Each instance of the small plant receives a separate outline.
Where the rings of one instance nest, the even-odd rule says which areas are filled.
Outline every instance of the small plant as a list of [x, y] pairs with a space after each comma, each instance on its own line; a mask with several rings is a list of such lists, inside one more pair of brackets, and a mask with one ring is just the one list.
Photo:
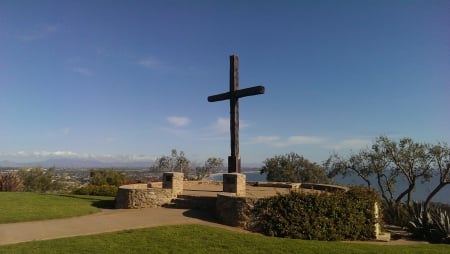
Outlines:
[[437, 230], [442, 236], [443, 237], [442, 242], [450, 244], [450, 214], [447, 212], [438, 208], [435, 214], [432, 214], [433, 220], [437, 228]]
[[414, 203], [411, 210], [412, 214], [412, 219], [409, 224], [409, 229], [412, 234], [412, 237], [417, 239], [424, 240], [428, 241], [432, 243], [450, 243], [450, 215], [444, 210], [436, 206], [431, 206], [428, 208], [422, 203]]

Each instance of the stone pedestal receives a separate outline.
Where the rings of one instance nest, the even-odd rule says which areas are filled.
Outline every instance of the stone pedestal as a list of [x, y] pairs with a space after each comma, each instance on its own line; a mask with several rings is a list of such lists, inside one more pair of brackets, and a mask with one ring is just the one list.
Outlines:
[[236, 173], [225, 173], [227, 174], [223, 174], [223, 192], [235, 193], [238, 196], [245, 196], [246, 194], [246, 177], [244, 174]]
[[165, 172], [167, 173], [163, 173], [163, 183], [162, 185], [163, 189], [171, 189], [172, 191], [172, 196], [175, 197], [183, 192], [183, 185], [184, 175], [183, 173], [175, 172]]

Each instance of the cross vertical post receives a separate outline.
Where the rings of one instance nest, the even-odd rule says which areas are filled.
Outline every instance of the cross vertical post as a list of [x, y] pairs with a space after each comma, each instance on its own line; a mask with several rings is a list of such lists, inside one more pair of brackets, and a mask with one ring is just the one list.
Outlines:
[[[228, 173], [232, 173], [234, 172], [241, 173], [240, 167], [241, 168], [239, 152], [239, 102], [237, 96], [230, 96], [230, 118], [231, 150], [231, 154], [228, 158]], [[235, 92], [239, 90], [239, 77], [238, 60], [238, 56], [234, 55], [230, 55], [230, 81], [229, 86], [230, 90], [230, 94], [234, 94]]]
[[213, 102], [225, 100], [230, 100], [230, 116], [231, 154], [228, 158], [228, 173], [241, 173], [241, 166], [239, 152], [239, 98], [255, 95], [264, 94], [265, 90], [264, 86], [257, 86], [239, 90], [239, 82], [238, 55], [230, 55], [230, 70], [229, 74], [230, 79], [229, 88], [229, 92], [224, 93], [211, 96], [207, 97], [209, 102]]

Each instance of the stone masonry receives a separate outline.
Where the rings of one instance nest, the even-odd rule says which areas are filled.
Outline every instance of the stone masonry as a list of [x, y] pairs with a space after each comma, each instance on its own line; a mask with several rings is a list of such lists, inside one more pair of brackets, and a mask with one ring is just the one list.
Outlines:
[[115, 205], [116, 209], [142, 208], [146, 208], [150, 207], [152, 208], [159, 207], [163, 205], [171, 202], [172, 198], [172, 191], [169, 189], [153, 188], [149, 188], [147, 184], [132, 184], [128, 185], [120, 186], [116, 198], [116, 203]]
[[170, 189], [172, 192], [172, 196], [175, 197], [183, 192], [183, 186], [184, 174], [179, 172], [166, 172], [164, 173], [163, 174], [163, 181], [162, 185], [163, 189]]
[[237, 195], [238, 196], [245, 196], [246, 194], [246, 177], [244, 174], [236, 173], [226, 173], [228, 174], [223, 174], [223, 192], [233, 193]]

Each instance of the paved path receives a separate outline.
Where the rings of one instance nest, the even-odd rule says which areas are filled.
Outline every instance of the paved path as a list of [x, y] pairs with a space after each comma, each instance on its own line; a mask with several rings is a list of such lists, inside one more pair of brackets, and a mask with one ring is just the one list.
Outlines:
[[0, 224], [0, 245], [10, 244], [31, 241], [61, 238], [75, 236], [96, 234], [131, 229], [143, 228], [167, 225], [192, 224], [201, 224], [243, 231], [239, 229], [222, 225], [214, 222], [209, 214], [201, 211], [181, 209], [157, 208], [146, 208], [144, 209], [104, 210], [99, 213], [79, 217], [41, 221], [25, 222], [5, 224]]

